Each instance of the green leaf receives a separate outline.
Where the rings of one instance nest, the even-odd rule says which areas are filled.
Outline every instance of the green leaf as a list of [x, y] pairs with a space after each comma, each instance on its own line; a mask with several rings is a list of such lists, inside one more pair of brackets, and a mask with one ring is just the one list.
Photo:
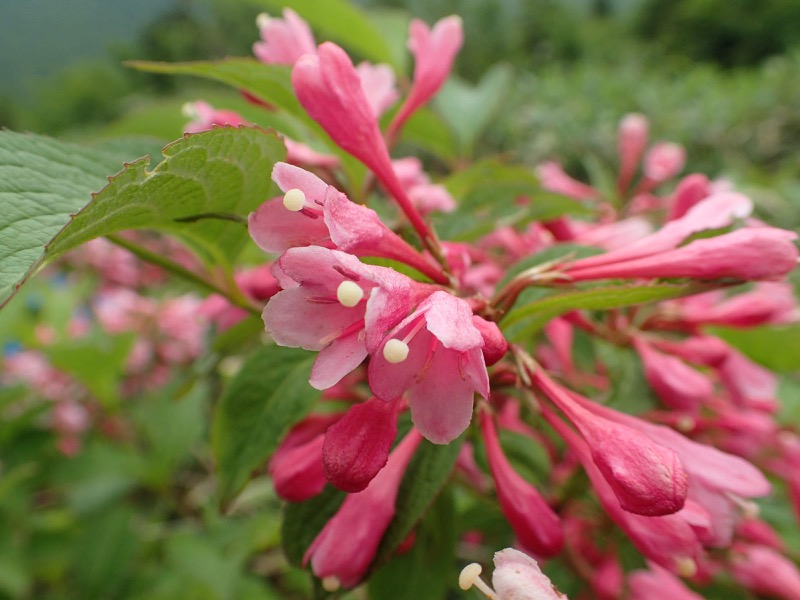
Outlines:
[[422, 107], [413, 114], [403, 127], [402, 136], [403, 141], [435, 155], [446, 161], [454, 161], [457, 157], [457, 149], [453, 133], [440, 117], [426, 107]]
[[508, 99], [510, 94], [513, 81], [513, 71], [508, 64], [496, 64], [484, 74], [479, 83], [473, 86], [455, 76], [451, 77], [436, 97], [435, 105], [439, 113], [448, 123], [458, 139], [462, 156], [471, 156], [480, 137]]
[[290, 113], [299, 116], [304, 116], [305, 112], [296, 97], [291, 84], [291, 68], [285, 65], [268, 65], [251, 58], [229, 58], [217, 61], [180, 62], [176, 63], [139, 61], [130, 61], [125, 64], [139, 70], [154, 73], [177, 75], [190, 75], [217, 81], [248, 92], [263, 101], [277, 106]]
[[369, 582], [369, 597], [375, 600], [441, 600], [457, 577], [454, 571], [454, 560], [456, 537], [455, 505], [452, 494], [445, 489], [438, 497], [428, 514], [418, 528], [413, 546], [410, 551], [395, 557], [386, 565], [374, 573]]
[[709, 291], [709, 286], [691, 283], [689, 284], [653, 284], [645, 286], [633, 285], [622, 285], [611, 287], [596, 287], [552, 295], [513, 309], [501, 323], [503, 329], [514, 329], [512, 334], [515, 339], [523, 339], [533, 334], [553, 318], [572, 310], [605, 310], [659, 301]]
[[255, 128], [240, 128], [221, 127], [210, 131], [189, 135], [164, 147], [164, 158], [152, 171], [147, 171], [149, 159], [141, 159], [125, 167], [53, 240], [47, 248], [47, 257], [51, 258], [94, 238], [128, 229], [146, 228], [172, 232], [202, 253], [212, 256], [219, 262], [235, 257], [249, 238], [244, 224], [227, 220], [201, 217], [205, 215], [230, 214], [244, 217], [277, 192], [269, 177], [273, 164], [285, 157], [284, 144], [274, 133]]
[[778, 371], [795, 371], [800, 369], [800, 325], [794, 324], [782, 326], [768, 326], [749, 329], [744, 329], [725, 327], [708, 327], [706, 331], [721, 338], [742, 352], [751, 359], [771, 369]]
[[347, 495], [329, 484], [322, 493], [304, 502], [288, 503], [284, 511], [281, 533], [282, 546], [285, 554], [290, 563], [296, 566], [301, 566], [305, 552], [330, 518], [337, 512]]
[[320, 34], [323, 39], [330, 39], [341, 43], [372, 62], [384, 62], [398, 66], [384, 36], [364, 12], [353, 4], [344, 0], [264, 0], [265, 4], [273, 9], [276, 13], [285, 7], [291, 7]]
[[[442, 182], [457, 201], [458, 206], [456, 212], [437, 217], [436, 228], [443, 239], [473, 240], [494, 230], [499, 225], [512, 225], [537, 220], [550, 220], [566, 213], [578, 214], [587, 212], [586, 208], [573, 200], [542, 191], [537, 178], [529, 168], [523, 166], [507, 164], [494, 159], [488, 159], [473, 164]], [[523, 198], [527, 202], [519, 203]]]
[[305, 351], [269, 345], [259, 349], [251, 355], [228, 386], [216, 411], [212, 431], [212, 443], [217, 464], [220, 497], [223, 505], [228, 504], [248, 480], [250, 473], [268, 459], [290, 427], [303, 418], [321, 394], [307, 383], [315, 355]]
[[631, 414], [641, 414], [660, 405], [659, 401], [646, 379], [643, 366], [639, 355], [631, 348], [622, 348], [599, 338], [593, 338], [597, 359], [605, 365], [609, 378], [612, 384], [604, 403], [617, 410]]
[[604, 251], [594, 247], [576, 244], [565, 243], [561, 243], [542, 250], [524, 258], [512, 264], [506, 271], [503, 277], [497, 286], [498, 291], [506, 285], [515, 277], [524, 271], [549, 262], [560, 261], [574, 260], [599, 254]]
[[106, 175], [118, 171], [121, 165], [115, 157], [41, 136], [0, 130], [0, 204], [3, 208], [0, 218], [0, 307], [4, 305], [42, 258], [46, 245], [90, 199], [90, 194], [107, 184]]
[[381, 542], [372, 567], [379, 567], [390, 559], [398, 547], [406, 538], [425, 514], [448, 479], [451, 473], [464, 439], [463, 435], [447, 445], [435, 445], [423, 439], [405, 472], [396, 501], [396, 514]]
[[285, 156], [284, 146], [276, 134], [253, 128], [218, 128], [211, 131], [187, 136], [163, 148], [165, 159], [151, 171], [146, 170], [150, 159], [144, 158], [127, 165], [97, 195], [91, 193], [104, 185], [103, 174], [117, 170], [104, 156], [46, 138], [0, 131], [0, 195], [3, 199], [4, 212], [0, 219], [0, 302], [4, 303], [40, 265], [89, 240], [127, 229], [144, 228], [166, 231], [181, 237], [197, 250], [219, 263], [234, 257], [248, 240], [246, 228], [240, 223], [215, 219], [191, 220], [202, 214], [229, 213], [244, 217], [269, 197], [274, 188], [268, 177], [273, 164]]

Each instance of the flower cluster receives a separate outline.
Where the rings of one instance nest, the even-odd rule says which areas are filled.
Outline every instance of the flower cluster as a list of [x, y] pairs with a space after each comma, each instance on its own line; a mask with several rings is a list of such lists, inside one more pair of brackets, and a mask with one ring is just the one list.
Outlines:
[[[648, 121], [638, 114], [627, 115], [619, 128], [619, 175], [612, 195], [573, 179], [554, 161], [537, 169], [542, 188], [579, 201], [595, 220], [559, 218], [501, 227], [473, 243], [441, 241], [429, 213], [455, 210], [458, 201], [423, 172], [419, 159], [391, 156], [409, 118], [438, 92], [449, 74], [463, 38], [459, 18], [450, 16], [431, 27], [414, 20], [407, 45], [414, 57], [414, 75], [404, 96], [397, 90], [394, 74], [387, 65], [353, 64], [344, 50], [329, 41], [316, 46], [310, 28], [288, 8], [283, 19], [259, 17], [261, 37], [253, 52], [261, 62], [288, 66], [297, 100], [337, 147], [370, 170], [363, 188], [348, 188], [336, 170], [340, 159], [286, 138], [288, 160], [275, 165], [271, 177], [283, 194], [265, 202], [247, 221], [251, 237], [263, 251], [274, 254], [263, 316], [266, 330], [275, 344], [318, 352], [309, 381], [332, 404], [295, 425], [268, 463], [278, 494], [292, 503], [308, 500], [330, 483], [350, 494], [307, 549], [305, 560], [327, 588], [353, 587], [367, 576], [379, 544], [392, 519], [403, 472], [422, 441], [448, 445], [477, 423], [458, 463], [466, 485], [487, 493], [482, 468], [491, 474], [498, 502], [522, 549], [543, 560], [567, 553], [597, 598], [697, 597], [680, 578], [702, 588], [725, 569], [745, 588], [786, 598], [799, 597], [800, 573], [782, 554], [782, 543], [759, 517], [755, 500], [772, 493], [762, 468], [787, 483], [800, 506], [800, 436], [778, 422], [775, 375], [703, 328], [708, 325], [744, 327], [797, 321], [798, 311], [787, 276], [797, 264], [796, 234], [753, 219], [751, 200], [728, 185], [691, 173], [663, 192], [685, 165], [684, 149], [674, 143], [656, 143], [648, 149]], [[617, 384], [602, 359], [592, 369], [574, 357], [578, 339], [638, 356], [659, 405], [638, 416], [625, 413], [601, 402]], [[535, 561], [511, 549], [496, 555], [496, 597], [563, 598], [543, 577]], [[550, 475], [534, 487], [503, 450], [503, 433], [509, 431], [545, 448], [552, 466]], [[586, 297], [616, 289], [617, 310], [603, 314], [604, 305], [575, 303], [545, 315], [541, 336], [520, 324], [537, 310], [531, 290], [551, 298]], [[243, 120], [196, 105], [194, 129]], [[621, 555], [628, 542], [647, 560], [647, 569], [624, 573]], [[546, 249], [556, 257], [506, 276], [508, 268]], [[382, 217], [365, 203], [382, 194], [400, 213]], [[772, 561], [781, 565], [780, 575], [771, 579], [752, 565]], [[583, 480], [593, 489], [596, 501], [567, 492]], [[406, 410], [410, 413], [411, 429], [398, 427]], [[625, 292], [649, 291], [631, 302]], [[740, 284], [750, 284], [742, 294], [728, 293]], [[612, 522], [627, 539], [607, 532]], [[466, 588], [474, 579], [474, 569], [463, 576]]]

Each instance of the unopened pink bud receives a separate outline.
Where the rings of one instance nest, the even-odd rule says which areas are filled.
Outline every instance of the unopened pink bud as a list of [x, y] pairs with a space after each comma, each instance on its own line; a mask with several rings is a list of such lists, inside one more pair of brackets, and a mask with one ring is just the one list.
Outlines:
[[397, 434], [397, 412], [401, 402], [397, 400], [388, 402], [373, 397], [368, 401], [352, 406], [343, 417], [326, 431], [322, 454], [324, 473], [329, 482], [340, 489], [350, 493], [362, 491], [386, 464], [391, 446]]
[[314, 54], [316, 50], [316, 44], [312, 33], [307, 23], [292, 10], [288, 8], [283, 8], [283, 19], [272, 18], [265, 14], [258, 15], [257, 24], [259, 28], [261, 40], [253, 45], [253, 52], [257, 59], [266, 64], [278, 64], [291, 66], [304, 54]]
[[600, 193], [590, 186], [576, 180], [567, 174], [558, 162], [548, 161], [537, 166], [536, 173], [543, 188], [546, 190], [578, 200], [593, 200], [600, 198]]
[[671, 199], [671, 204], [668, 217], [670, 221], [682, 217], [690, 209], [700, 201], [711, 195], [712, 192], [709, 178], [702, 174], [692, 174], [685, 177], [679, 182]]
[[649, 123], [644, 115], [636, 113], [626, 114], [620, 123], [618, 133], [618, 149], [620, 161], [618, 188], [621, 194], [627, 190], [633, 178], [636, 168], [647, 145], [648, 139]]
[[800, 572], [794, 562], [790, 560], [774, 549], [763, 546], [746, 544], [736, 544], [732, 550], [731, 573], [740, 584], [757, 594], [786, 599], [800, 599]]
[[504, 357], [508, 349], [508, 343], [496, 323], [484, 319], [474, 314], [473, 319], [473, 323], [480, 333], [483, 339], [484, 344], [482, 350], [485, 361], [487, 367], [495, 364]]
[[645, 157], [644, 164], [644, 173], [646, 178], [656, 183], [661, 183], [671, 178], [679, 173], [684, 167], [686, 156], [684, 147], [677, 144], [665, 142], [661, 142], [656, 144], [650, 149]]

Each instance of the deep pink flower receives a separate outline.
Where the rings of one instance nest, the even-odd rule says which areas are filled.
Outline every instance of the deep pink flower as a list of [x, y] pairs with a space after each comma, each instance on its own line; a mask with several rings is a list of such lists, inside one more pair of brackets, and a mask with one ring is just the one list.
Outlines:
[[661, 142], [652, 146], [645, 157], [643, 168], [646, 181], [650, 182], [655, 185], [665, 182], [679, 173], [682, 169], [685, 163], [686, 155], [685, 150], [682, 145], [666, 142]]
[[766, 324], [780, 324], [798, 321], [798, 308], [792, 284], [785, 282], [759, 282], [749, 291], [726, 298], [718, 298], [706, 305], [696, 303], [676, 302], [675, 306], [679, 312], [674, 320], [687, 325], [723, 325], [735, 327], [751, 327]]
[[727, 344], [718, 338], [706, 335], [694, 335], [681, 340], [675, 340], [655, 338], [651, 341], [652, 345], [662, 351], [676, 356], [690, 363], [707, 366], [716, 366], [722, 363], [727, 358], [730, 348]]
[[800, 572], [794, 562], [787, 558], [777, 551], [769, 547], [751, 544], [736, 543], [730, 552], [732, 557], [730, 562], [731, 572], [735, 580], [755, 593], [761, 595], [773, 596], [787, 600], [800, 600]]
[[257, 19], [261, 40], [253, 44], [253, 53], [259, 61], [268, 64], [278, 64], [292, 66], [303, 54], [314, 54], [316, 50], [316, 44], [312, 33], [307, 23], [289, 7], [282, 10], [283, 19], [271, 17], [264, 13], [260, 14]]
[[420, 435], [413, 429], [390, 454], [387, 464], [370, 483], [366, 489], [358, 493], [348, 495], [336, 514], [331, 518], [309, 547], [304, 556], [304, 564], [310, 561], [313, 572], [331, 588], [341, 585], [348, 588], [357, 584], [366, 573], [382, 538], [395, 513], [395, 502], [404, 471], [421, 440]]
[[620, 505], [625, 511], [648, 516], [664, 515], [674, 513], [683, 507], [688, 489], [687, 475], [677, 454], [672, 450], [654, 441], [632, 428], [593, 414], [574, 400], [578, 396], [559, 386], [540, 369], [531, 374], [532, 381], [565, 415], [575, 426], [585, 440], [593, 461], [618, 499]]
[[471, 419], [475, 391], [487, 399], [489, 392], [488, 376], [482, 352], [483, 337], [472, 321], [472, 310], [464, 300], [440, 291], [432, 294], [419, 305], [415, 311], [396, 326], [372, 356], [369, 365], [369, 382], [374, 394], [385, 401], [397, 398], [407, 392], [414, 424], [427, 439], [438, 444], [448, 444], [465, 430]]
[[796, 267], [798, 252], [793, 240], [798, 236], [794, 232], [770, 227], [759, 227], [742, 229], [712, 238], [699, 239], [679, 248], [651, 256], [592, 267], [575, 267], [575, 262], [564, 271], [574, 281], [609, 278], [684, 278], [707, 279], [774, 280], [784, 276]]
[[415, 18], [410, 23], [408, 46], [415, 59], [414, 74], [412, 88], [388, 129], [390, 136], [401, 129], [406, 120], [421, 106], [428, 102], [439, 90], [451, 72], [454, 60], [463, 42], [463, 31], [460, 17], [453, 15], [437, 21], [432, 30], [425, 22]]
[[551, 557], [559, 553], [563, 545], [564, 537], [559, 518], [546, 502], [536, 488], [522, 478], [512, 467], [502, 450], [492, 418], [486, 411], [481, 411], [480, 423], [486, 450], [487, 457], [502, 511], [512, 527], [522, 547], [538, 556]]
[[668, 219], [670, 221], [680, 218], [697, 203], [711, 195], [712, 189], [709, 179], [704, 174], [690, 174], [682, 179], [678, 184], [670, 200], [670, 205]]
[[778, 409], [777, 394], [778, 380], [776, 375], [771, 371], [753, 362], [740, 352], [731, 347], [727, 357], [717, 368], [720, 378], [724, 386], [728, 391], [732, 399], [738, 406], [772, 412]]
[[397, 414], [403, 402], [399, 401], [386, 402], [374, 397], [367, 401], [353, 405], [344, 416], [326, 431], [324, 444], [322, 450], [322, 462], [326, 479], [338, 488], [350, 493], [362, 491], [386, 464], [391, 446], [397, 434]]
[[473, 315], [472, 321], [474, 326], [478, 329], [483, 339], [482, 352], [487, 367], [493, 365], [503, 358], [508, 350], [509, 345], [496, 323], [488, 321], [477, 315]]
[[266, 329], [279, 345], [320, 351], [312, 370], [310, 384], [319, 390], [333, 386], [367, 357], [370, 340], [374, 344], [388, 330], [401, 320], [424, 292], [426, 288], [391, 269], [363, 264], [353, 256], [339, 251], [312, 246], [287, 250], [275, 263], [274, 274], [284, 289], [270, 300], [263, 313]]
[[665, 405], [673, 409], [692, 412], [698, 412], [704, 404], [714, 396], [714, 389], [712, 381], [705, 375], [688, 365], [680, 358], [659, 352], [639, 336], [633, 338], [633, 344], [642, 360], [645, 375], [650, 385]]

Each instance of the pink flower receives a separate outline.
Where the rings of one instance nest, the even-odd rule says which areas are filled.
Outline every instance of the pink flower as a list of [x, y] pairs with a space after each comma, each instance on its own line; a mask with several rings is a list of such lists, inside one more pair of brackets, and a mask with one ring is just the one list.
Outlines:
[[372, 357], [369, 366], [369, 382], [374, 394], [385, 401], [397, 398], [407, 392], [414, 424], [424, 436], [433, 443], [446, 444], [453, 440], [465, 430], [471, 419], [475, 391], [487, 399], [489, 391], [488, 376], [482, 352], [483, 337], [472, 321], [472, 311], [466, 302], [445, 292], [439, 291], [433, 293], [420, 304], [414, 312], [397, 325], [381, 344]]
[[755, 593], [782, 598], [786, 600], [800, 600], [800, 572], [794, 563], [774, 549], [759, 545], [738, 543], [732, 548], [731, 572], [735, 580]]
[[390, 66], [385, 64], [374, 65], [367, 62], [362, 62], [356, 67], [361, 83], [362, 89], [375, 117], [378, 118], [395, 103], [399, 96], [396, 86], [396, 80], [394, 72]]
[[309, 146], [305, 144], [284, 137], [284, 144], [287, 151], [286, 162], [293, 165], [304, 167], [318, 167], [324, 169], [334, 169], [340, 167], [340, 161], [337, 156], [318, 152]]
[[685, 150], [682, 145], [665, 142], [661, 142], [654, 145], [648, 152], [644, 160], [644, 170], [645, 180], [655, 184], [660, 184], [678, 174], [684, 166], [686, 157]]
[[671, 198], [668, 220], [672, 221], [681, 217], [696, 204], [712, 194], [712, 189], [710, 181], [705, 175], [699, 174], [692, 174], [683, 178], [678, 184], [674, 193]]
[[422, 215], [433, 211], [446, 212], [452, 212], [456, 207], [455, 201], [444, 186], [433, 184], [428, 176], [422, 169], [422, 162], [417, 157], [407, 157], [392, 161], [393, 169], [400, 183], [407, 193], [412, 203]]
[[594, 200], [600, 198], [600, 193], [590, 186], [576, 180], [569, 176], [557, 162], [549, 161], [536, 166], [536, 175], [540, 180], [542, 187], [546, 190], [578, 200]]
[[653, 389], [665, 405], [673, 409], [697, 412], [714, 396], [714, 388], [711, 380], [706, 376], [688, 365], [681, 359], [667, 354], [663, 354], [655, 349], [641, 337], [633, 337], [633, 343], [643, 363], [645, 376]]
[[467, 590], [474, 585], [490, 599], [505, 600], [567, 600], [566, 596], [560, 593], [540, 569], [537, 562], [523, 553], [513, 548], [508, 548], [494, 554], [495, 569], [492, 579], [493, 590], [480, 577], [483, 568], [477, 563], [468, 564], [462, 571], [459, 578], [459, 585], [462, 590]]
[[794, 232], [768, 227], [742, 229], [712, 238], [699, 239], [679, 248], [651, 256], [587, 268], [575, 267], [577, 261], [564, 270], [573, 282], [607, 278], [684, 278], [705, 279], [774, 280], [784, 276], [796, 267], [798, 252], [793, 240], [798, 236]]
[[319, 351], [310, 378], [311, 386], [323, 390], [334, 385], [366, 358], [370, 344], [375, 345], [382, 335], [402, 319], [420, 296], [426, 293], [425, 286], [417, 283], [391, 269], [363, 264], [354, 256], [334, 250], [312, 246], [287, 250], [275, 263], [274, 274], [284, 289], [270, 300], [263, 313], [266, 329], [279, 345]]
[[249, 124], [243, 117], [234, 111], [214, 109], [209, 103], [202, 101], [195, 101], [197, 102], [184, 104], [183, 109], [183, 115], [193, 120], [184, 127], [185, 133], [196, 133], [212, 129], [215, 126], [234, 126], [232, 127]]
[[303, 54], [314, 54], [316, 50], [316, 44], [312, 33], [307, 23], [290, 8], [283, 8], [283, 19], [273, 18], [264, 13], [260, 14], [256, 20], [262, 40], [253, 44], [253, 53], [259, 61], [268, 64], [278, 64], [292, 66]]
[[502, 450], [492, 418], [486, 411], [481, 411], [480, 423], [489, 464], [495, 482], [498, 499], [503, 513], [511, 525], [522, 547], [538, 556], [551, 557], [559, 553], [563, 545], [564, 537], [559, 518], [542, 497], [538, 490], [520, 476], [512, 467]]
[[738, 351], [731, 348], [725, 361], [718, 366], [718, 371], [722, 382], [737, 406], [772, 412], [778, 409], [777, 395], [778, 379], [774, 373], [755, 363]]
[[363, 578], [375, 556], [379, 544], [395, 513], [395, 502], [404, 471], [421, 440], [420, 435], [413, 429], [392, 452], [386, 465], [369, 484], [365, 490], [348, 496], [337, 512], [328, 522], [309, 547], [304, 556], [304, 564], [310, 561], [314, 574], [323, 580], [323, 585], [332, 589], [342, 586], [349, 588], [357, 584]]
[[408, 118], [421, 106], [428, 102], [439, 90], [451, 72], [454, 60], [463, 42], [463, 31], [460, 17], [453, 15], [437, 21], [432, 30], [422, 20], [414, 19], [410, 25], [408, 46], [415, 59], [414, 74], [412, 88], [388, 129], [390, 137], [400, 130]]
[[534, 383], [565, 415], [575, 426], [585, 440], [593, 461], [618, 499], [620, 506], [626, 511], [641, 515], [654, 516], [674, 513], [682, 508], [685, 502], [688, 489], [688, 479], [680, 459], [674, 451], [650, 439], [633, 428], [594, 415], [575, 401], [579, 397], [559, 386], [540, 369], [530, 374]]
[[344, 416], [327, 430], [322, 451], [322, 461], [326, 479], [341, 490], [352, 493], [362, 491], [386, 464], [391, 446], [397, 434], [397, 415], [403, 403], [399, 401], [386, 402], [374, 397], [367, 401], [353, 405]]
[[631, 573], [628, 579], [630, 593], [629, 600], [703, 600], [703, 597], [695, 593], [685, 586], [674, 574], [654, 563], [648, 563], [648, 570], [637, 570]]
[[620, 123], [618, 131], [618, 151], [620, 161], [618, 183], [619, 194], [625, 193], [630, 185], [642, 155], [646, 148], [648, 140], [649, 124], [645, 116], [637, 113], [626, 114]]

